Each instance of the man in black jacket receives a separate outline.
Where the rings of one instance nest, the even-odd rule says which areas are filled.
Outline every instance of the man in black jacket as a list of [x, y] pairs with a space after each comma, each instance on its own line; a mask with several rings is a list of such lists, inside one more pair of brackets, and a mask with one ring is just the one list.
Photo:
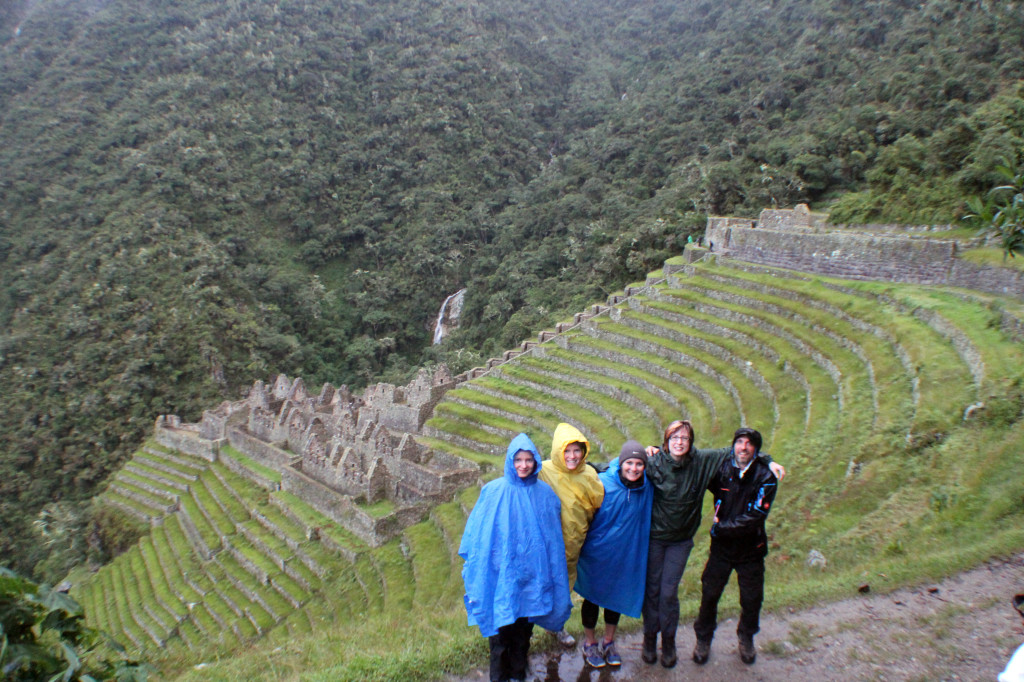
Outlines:
[[715, 515], [711, 529], [711, 544], [708, 559], [702, 577], [702, 598], [698, 617], [694, 625], [697, 640], [692, 659], [699, 664], [707, 662], [717, 621], [718, 602], [733, 570], [737, 573], [741, 614], [737, 630], [740, 658], [747, 664], [752, 664], [757, 657], [752, 637], [759, 631], [759, 614], [763, 602], [765, 559], [767, 551], [766, 519], [776, 494], [777, 480], [763, 461], [757, 457], [762, 444], [761, 434], [754, 429], [740, 428], [734, 433], [733, 456], [722, 463], [708, 487], [715, 497]]

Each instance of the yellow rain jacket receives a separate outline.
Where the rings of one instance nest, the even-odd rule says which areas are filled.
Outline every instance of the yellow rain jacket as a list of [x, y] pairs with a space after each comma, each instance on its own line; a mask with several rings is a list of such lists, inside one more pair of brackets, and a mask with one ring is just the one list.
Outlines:
[[[561, 522], [565, 546], [570, 588], [575, 584], [578, 558], [592, 519], [603, 502], [604, 489], [595, 469], [586, 465], [586, 459], [589, 454], [589, 442], [577, 428], [563, 422], [556, 427], [553, 437], [550, 460], [543, 462], [539, 478], [551, 486], [561, 501]], [[575, 441], [584, 444], [584, 452], [580, 464], [572, 472], [565, 466], [564, 453], [567, 446]]]

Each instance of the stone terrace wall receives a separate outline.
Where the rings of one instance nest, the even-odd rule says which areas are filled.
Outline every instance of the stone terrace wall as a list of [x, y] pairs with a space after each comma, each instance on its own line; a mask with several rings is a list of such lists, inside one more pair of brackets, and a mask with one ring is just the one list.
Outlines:
[[916, 284], [957, 286], [992, 293], [1024, 297], [1024, 273], [1003, 268], [982, 266], [956, 258], [958, 244], [955, 240], [932, 239], [916, 234], [896, 233], [893, 226], [883, 225], [840, 228], [824, 222], [821, 216], [799, 208], [795, 210], [763, 210], [760, 220], [710, 217], [704, 239], [714, 253], [758, 264], [847, 278], [903, 282]]

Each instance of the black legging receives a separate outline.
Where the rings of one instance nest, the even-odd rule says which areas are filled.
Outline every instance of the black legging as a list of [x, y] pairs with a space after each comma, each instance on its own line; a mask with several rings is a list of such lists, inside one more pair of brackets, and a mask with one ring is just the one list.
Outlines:
[[[597, 623], [600, 609], [598, 605], [585, 599], [581, 608], [581, 618], [583, 627], [587, 629], [594, 629]], [[605, 608], [605, 624], [610, 625], [617, 626], [620, 619], [620, 613]]]

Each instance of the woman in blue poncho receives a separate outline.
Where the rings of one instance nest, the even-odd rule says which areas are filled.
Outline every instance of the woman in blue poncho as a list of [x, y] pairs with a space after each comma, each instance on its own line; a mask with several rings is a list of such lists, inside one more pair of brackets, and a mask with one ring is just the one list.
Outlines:
[[[591, 667], [621, 666], [621, 659], [615, 648], [614, 637], [621, 613], [638, 619], [642, 613], [653, 495], [653, 488], [644, 475], [648, 456], [637, 441], [628, 441], [622, 448], [619, 458], [599, 477], [604, 487], [603, 501], [592, 522], [580, 554], [575, 589], [584, 599], [581, 614], [585, 637], [583, 653], [585, 663]], [[601, 644], [597, 642], [595, 630], [600, 606], [605, 608], [605, 632]]]
[[511, 442], [507, 450], [503, 476], [484, 485], [477, 502], [467, 521], [458, 554], [465, 560], [462, 572], [465, 588], [464, 600], [470, 625], [478, 626], [482, 635], [490, 639], [490, 679], [494, 682], [524, 679], [527, 673], [529, 644], [534, 623], [554, 632], [562, 628], [572, 609], [561, 527], [559, 499], [550, 486], [537, 478], [542, 464], [537, 448], [527, 435], [519, 434]]

